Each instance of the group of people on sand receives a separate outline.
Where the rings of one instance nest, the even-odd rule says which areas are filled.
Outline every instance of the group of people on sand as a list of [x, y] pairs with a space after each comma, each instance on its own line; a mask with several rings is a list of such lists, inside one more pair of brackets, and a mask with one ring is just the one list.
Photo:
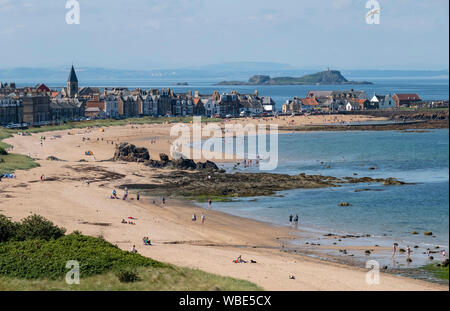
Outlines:
[[[110, 197], [112, 199], [119, 199], [118, 194], [116, 189], [113, 189], [112, 194]], [[128, 189], [126, 186], [124, 189], [124, 193], [122, 199], [123, 200], [127, 200], [128, 198], [128, 193], [129, 195]], [[138, 191], [136, 195], [136, 200], [140, 200], [140, 194]]]
[[[204, 224], [206, 220], [206, 216], [203, 212], [201, 215], [201, 223]], [[197, 217], [195, 213], [192, 216], [192, 222], [195, 223], [196, 223], [197, 219]]]
[[14, 179], [16, 178], [16, 174], [14, 173], [9, 173], [5, 174], [0, 174], [0, 180], [1, 182], [2, 178], [10, 179]]
[[149, 246], [153, 245], [151, 243], [151, 241], [149, 237], [148, 237], [143, 237], [143, 241], [144, 245]]
[[258, 166], [259, 164], [259, 156], [256, 157], [258, 158], [253, 160], [251, 159], [244, 159], [243, 162], [244, 167], [252, 167], [253, 165]]
[[122, 224], [126, 224], [135, 225], [135, 223], [131, 221], [127, 221], [124, 219], [122, 219]]

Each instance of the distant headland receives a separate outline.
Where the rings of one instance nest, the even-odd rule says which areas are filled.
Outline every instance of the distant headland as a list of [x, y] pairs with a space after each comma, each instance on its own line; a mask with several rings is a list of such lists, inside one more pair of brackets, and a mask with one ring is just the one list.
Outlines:
[[255, 75], [249, 78], [248, 82], [238, 81], [223, 81], [218, 83], [217, 85], [312, 85], [316, 84], [321, 85], [354, 84], [372, 84], [371, 82], [365, 81], [349, 81], [342, 75], [340, 71], [332, 70], [329, 70], [307, 75], [300, 77], [278, 77], [272, 78], [267, 75]]

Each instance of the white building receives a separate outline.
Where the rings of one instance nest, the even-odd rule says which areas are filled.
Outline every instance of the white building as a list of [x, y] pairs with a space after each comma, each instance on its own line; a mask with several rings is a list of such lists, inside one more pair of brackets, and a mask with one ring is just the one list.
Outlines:
[[396, 106], [396, 104], [392, 96], [390, 95], [380, 95], [374, 94], [374, 95], [370, 101], [373, 106], [377, 106], [379, 108], [377, 109], [382, 109], [395, 108]]
[[115, 118], [119, 117], [118, 101], [115, 95], [111, 94], [100, 95], [100, 100], [104, 101], [105, 105], [104, 106], [104, 110], [106, 117], [111, 118]]

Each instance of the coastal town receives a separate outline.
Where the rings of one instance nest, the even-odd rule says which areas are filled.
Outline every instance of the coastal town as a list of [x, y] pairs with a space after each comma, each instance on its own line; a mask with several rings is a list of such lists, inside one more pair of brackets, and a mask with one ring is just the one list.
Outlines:
[[212, 94], [201, 94], [197, 91], [188, 91], [184, 93], [175, 93], [173, 89], [168, 88], [158, 89], [131, 89], [120, 87], [107, 88], [89, 87], [79, 87], [79, 82], [74, 66], [72, 66], [67, 81], [67, 86], [58, 90], [52, 89], [43, 83], [30, 87], [17, 87], [14, 82], [0, 84], [0, 125], [12, 128], [58, 124], [69, 121], [80, 121], [90, 119], [102, 119], [111, 118], [116, 119], [149, 116], [198, 116], [224, 118], [233, 117], [251, 117], [281, 115], [298, 115], [302, 114], [354, 112], [369, 110], [396, 110], [404, 108], [435, 107], [448, 107], [448, 100], [438, 101], [425, 101], [417, 94], [404, 94], [400, 93], [388, 94], [375, 94], [371, 96], [364, 91], [351, 89], [344, 91], [331, 90], [327, 91], [309, 91], [305, 97], [295, 97], [288, 100], [277, 111], [277, 105], [271, 97], [260, 95], [257, 89], [251, 94], [240, 94], [237, 90], [222, 94], [215, 90]]

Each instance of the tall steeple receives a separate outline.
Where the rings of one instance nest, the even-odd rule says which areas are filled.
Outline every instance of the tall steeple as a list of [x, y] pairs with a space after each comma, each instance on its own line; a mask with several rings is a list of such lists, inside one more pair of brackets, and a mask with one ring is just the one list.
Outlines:
[[67, 81], [67, 95], [72, 98], [76, 96], [78, 92], [78, 81], [73, 64]]

